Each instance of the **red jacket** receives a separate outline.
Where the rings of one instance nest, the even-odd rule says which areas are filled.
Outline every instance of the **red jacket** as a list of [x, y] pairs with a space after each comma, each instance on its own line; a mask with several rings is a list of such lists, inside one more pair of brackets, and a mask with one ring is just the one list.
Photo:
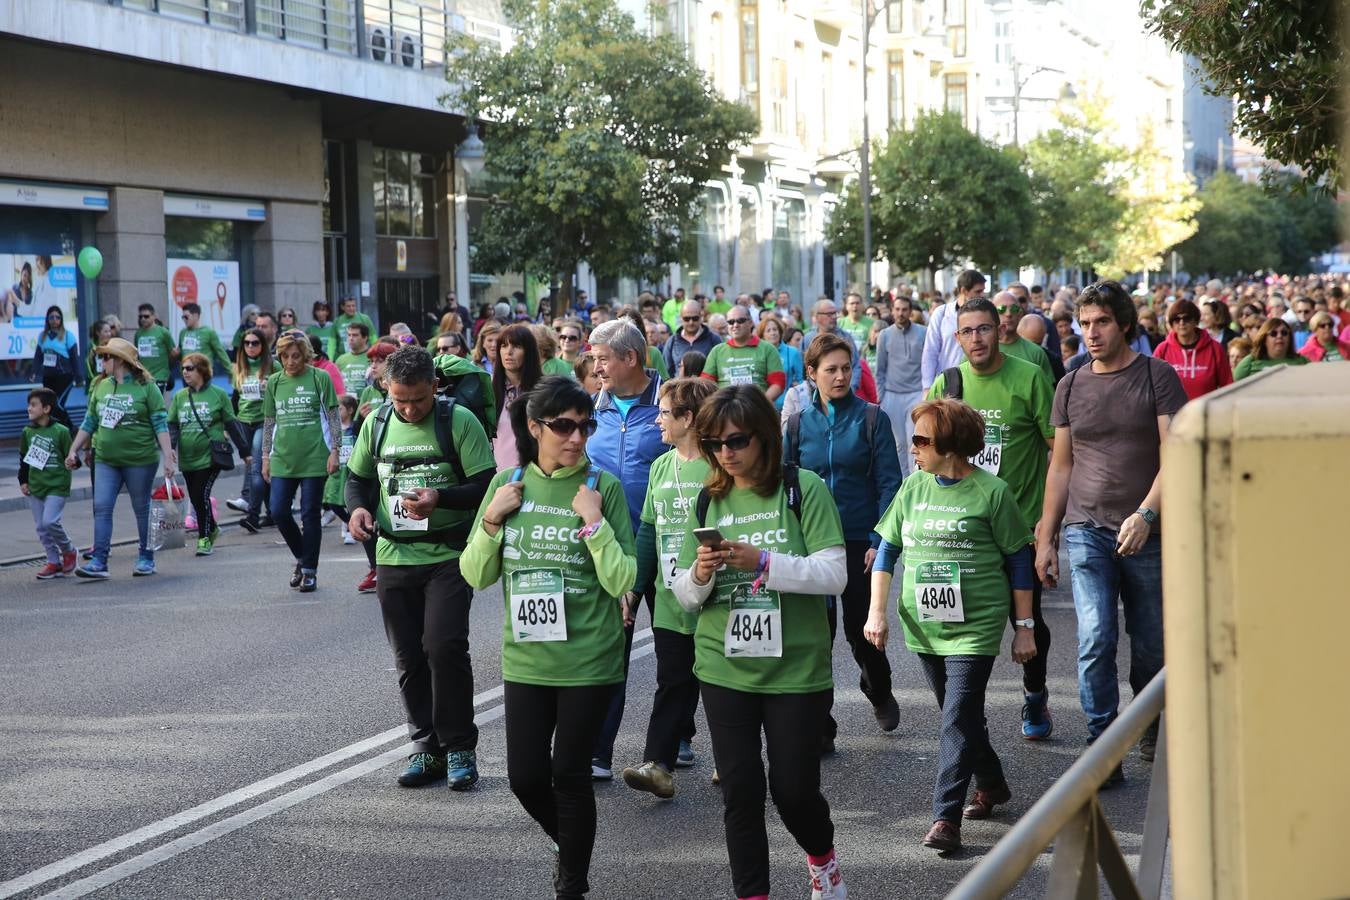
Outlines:
[[[1314, 336], [1307, 341], [1302, 349], [1297, 352], [1312, 362], [1319, 362], [1324, 360], [1327, 351]], [[1337, 340], [1337, 348], [1343, 360], [1350, 360], [1350, 343], [1345, 340]]]
[[866, 359], [861, 359], [861, 378], [858, 389], [854, 393], [860, 398], [867, 402], [875, 404], [879, 402], [875, 378]]
[[1189, 399], [1194, 399], [1233, 382], [1230, 362], [1225, 348], [1201, 329], [1196, 344], [1189, 348], [1183, 347], [1172, 331], [1154, 351], [1154, 356], [1166, 361], [1174, 367]]

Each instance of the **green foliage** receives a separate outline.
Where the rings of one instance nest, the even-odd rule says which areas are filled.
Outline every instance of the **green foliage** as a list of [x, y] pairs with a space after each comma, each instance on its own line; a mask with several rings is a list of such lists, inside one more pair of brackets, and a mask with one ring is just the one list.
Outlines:
[[483, 121], [488, 176], [501, 186], [476, 235], [474, 263], [479, 270], [566, 277], [580, 260], [609, 275], [643, 275], [677, 259], [699, 214], [704, 182], [718, 175], [736, 147], [753, 136], [758, 124], [751, 110], [720, 97], [676, 41], [642, 35], [611, 0], [506, 0], [503, 10], [519, 31], [514, 46], [503, 54], [462, 35], [452, 41], [448, 77], [454, 87], [442, 100]]
[[1300, 275], [1310, 271], [1312, 258], [1337, 244], [1337, 216], [1334, 202], [1320, 193], [1307, 193], [1297, 190], [1298, 185], [1290, 178], [1266, 188], [1243, 182], [1231, 174], [1221, 174], [1209, 180], [1199, 194], [1203, 204], [1197, 217], [1198, 231], [1178, 247], [1188, 270], [1219, 276], [1268, 270]]
[[1146, 123], [1140, 126], [1139, 141], [1125, 156], [1125, 166], [1128, 176], [1123, 195], [1124, 211], [1117, 224], [1114, 238], [1106, 255], [1094, 267], [1104, 277], [1118, 279], [1132, 272], [1159, 270], [1166, 252], [1196, 232], [1195, 214], [1200, 207], [1194, 182], [1176, 168], [1175, 163], [1162, 152], [1155, 140], [1152, 127]]
[[[1029, 183], [1014, 152], [1002, 149], [966, 130], [957, 114], [921, 111], [911, 130], [891, 132], [886, 143], [874, 148], [872, 216], [875, 250], [901, 269], [934, 271], [970, 260], [989, 269], [1018, 262], [1024, 247], [1024, 224], [1032, 215]], [[856, 181], [847, 188], [831, 219], [827, 239], [833, 251], [861, 256], [861, 207]]]
[[1084, 96], [1076, 106], [1056, 112], [1061, 126], [1041, 134], [1025, 145], [1026, 164], [1030, 180], [1034, 211], [1028, 234], [1027, 258], [1043, 269], [1052, 270], [1062, 265], [1088, 270], [1110, 256], [1121, 220], [1126, 211], [1126, 190], [1125, 165], [1129, 153], [1104, 136], [1113, 130], [1099, 97]]
[[1238, 130], [1263, 146], [1268, 156], [1301, 168], [1309, 183], [1324, 183], [1337, 188], [1342, 182], [1340, 156], [1343, 101], [1339, 81], [1345, 65], [1338, 0], [1141, 0], [1142, 12], [1149, 27], [1179, 50], [1197, 57], [1216, 95], [1236, 97], [1234, 119]]

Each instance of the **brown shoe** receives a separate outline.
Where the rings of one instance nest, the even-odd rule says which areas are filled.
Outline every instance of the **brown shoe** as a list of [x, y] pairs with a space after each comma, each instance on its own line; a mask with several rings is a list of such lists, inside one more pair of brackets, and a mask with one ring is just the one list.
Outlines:
[[992, 815], [995, 806], [1008, 803], [1011, 798], [1011, 791], [1005, 782], [1003, 785], [991, 790], [976, 789], [972, 802], [963, 809], [963, 818], [975, 820], [987, 819]]
[[922, 845], [936, 850], [940, 853], [946, 853], [959, 850], [961, 846], [959, 826], [953, 824], [943, 820], [937, 820], [922, 841]]

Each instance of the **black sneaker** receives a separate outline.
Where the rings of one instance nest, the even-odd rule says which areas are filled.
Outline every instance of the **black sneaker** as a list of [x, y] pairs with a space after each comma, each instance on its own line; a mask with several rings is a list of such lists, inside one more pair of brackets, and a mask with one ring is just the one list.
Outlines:
[[447, 770], [446, 757], [420, 751], [409, 756], [409, 764], [397, 779], [399, 785], [405, 787], [421, 787], [446, 780]]
[[245, 517], [239, 521], [240, 527], [251, 534], [257, 534], [260, 530], [260, 525], [258, 521], [250, 517]]
[[881, 730], [888, 733], [896, 730], [900, 720], [900, 710], [896, 699], [893, 694], [888, 694], [882, 703], [874, 706], [874, 716]]
[[304, 573], [298, 587], [298, 591], [303, 593], [314, 592], [317, 586], [316, 577], [315, 573]]
[[297, 564], [290, 579], [289, 584], [292, 589], [297, 588], [301, 585], [303, 574], [300, 565]]
[[267, 528], [274, 527], [275, 523], [273, 518], [269, 515], [263, 515], [258, 521], [259, 528]]
[[1141, 737], [1138, 747], [1140, 759], [1145, 762], [1152, 763], [1155, 758], [1159, 724], [1158, 720], [1154, 720]]

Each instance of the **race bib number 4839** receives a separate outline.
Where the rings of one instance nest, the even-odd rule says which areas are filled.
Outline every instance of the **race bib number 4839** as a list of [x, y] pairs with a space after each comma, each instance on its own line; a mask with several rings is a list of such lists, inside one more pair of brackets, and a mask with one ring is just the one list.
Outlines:
[[960, 564], [952, 561], [919, 562], [915, 575], [915, 600], [917, 616], [920, 622], [933, 621], [961, 623], [965, 621], [960, 581]]
[[564, 595], [564, 577], [561, 569], [532, 569], [512, 571], [508, 577], [509, 612], [512, 635], [515, 642], [567, 641]]
[[764, 589], [754, 592], [750, 583], [744, 583], [736, 587], [732, 595], [724, 640], [724, 655], [728, 658], [759, 657], [782, 657], [781, 599], [778, 592]]

